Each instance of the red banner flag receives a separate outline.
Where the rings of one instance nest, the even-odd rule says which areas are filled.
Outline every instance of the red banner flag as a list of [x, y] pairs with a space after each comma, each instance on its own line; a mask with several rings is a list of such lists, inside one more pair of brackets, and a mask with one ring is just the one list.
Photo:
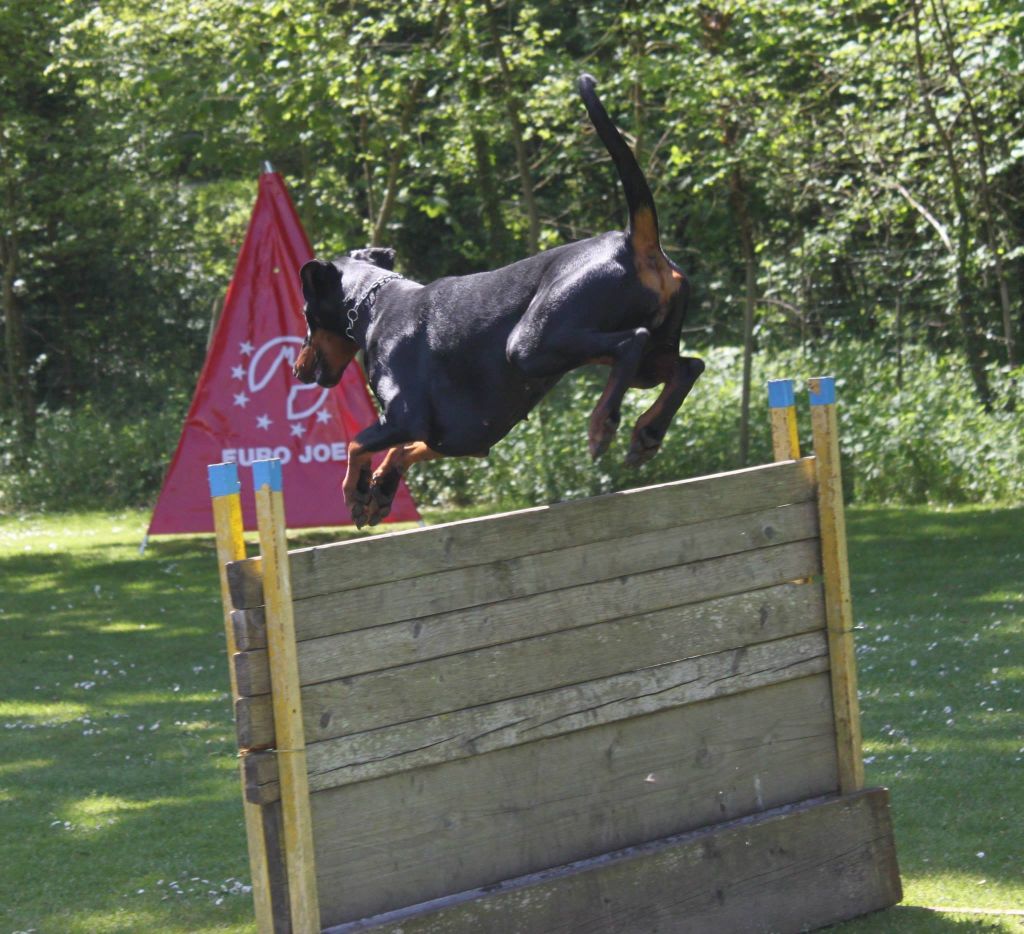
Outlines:
[[[288, 528], [353, 524], [341, 492], [349, 439], [378, 419], [361, 368], [353, 361], [334, 390], [299, 383], [290, 372], [306, 331], [298, 269], [314, 255], [280, 175], [269, 171], [260, 177], [258, 196], [219, 321], [176, 450], [151, 519], [148, 534], [208, 532], [214, 530], [205, 473], [209, 464], [234, 461], [244, 468], [256, 460], [274, 457], [282, 459]], [[420, 516], [403, 482], [386, 521], [417, 521]], [[244, 528], [255, 529], [251, 471], [242, 469]]]

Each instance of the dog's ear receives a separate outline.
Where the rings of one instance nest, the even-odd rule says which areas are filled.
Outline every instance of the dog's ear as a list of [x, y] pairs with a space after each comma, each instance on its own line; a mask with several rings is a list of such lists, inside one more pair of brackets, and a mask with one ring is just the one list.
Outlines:
[[388, 247], [367, 247], [367, 248], [350, 251], [349, 256], [355, 259], [368, 262], [393, 272], [396, 255], [396, 251], [392, 248]]
[[341, 273], [333, 263], [313, 258], [301, 267], [300, 274], [303, 294], [307, 303], [317, 303], [333, 296], [340, 297]]

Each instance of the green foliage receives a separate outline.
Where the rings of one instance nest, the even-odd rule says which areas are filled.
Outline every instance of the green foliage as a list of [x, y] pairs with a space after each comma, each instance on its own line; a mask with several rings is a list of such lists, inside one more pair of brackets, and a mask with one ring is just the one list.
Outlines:
[[[990, 413], [976, 400], [967, 371], [948, 358], [918, 346], [905, 350], [903, 388], [897, 361], [869, 341], [851, 341], [810, 352], [785, 351], [755, 360], [754, 385], [762, 388], [770, 378], [794, 377], [799, 384], [811, 375], [838, 375], [841, 440], [847, 493], [856, 501], [906, 503], [1010, 502], [1024, 500], [1024, 372], [992, 374], [998, 405]], [[487, 500], [515, 506], [566, 499], [739, 468], [736, 444], [742, 359], [737, 349], [724, 347], [701, 354], [709, 365], [680, 411], [658, 456], [638, 471], [626, 467], [623, 460], [632, 424], [653, 400], [657, 391], [628, 393], [619, 438], [598, 464], [592, 464], [586, 449], [586, 420], [599, 397], [606, 370], [575, 373], [562, 382], [531, 418], [520, 425], [482, 461], [440, 461], [417, 468], [408, 479], [415, 496], [425, 503], [459, 504]], [[752, 463], [771, 460], [771, 441], [763, 394], [758, 394], [751, 452]], [[805, 395], [799, 399], [804, 450], [810, 454], [811, 436]]]
[[846, 375], [838, 380], [842, 400], [841, 429], [847, 483], [856, 499], [869, 502], [916, 503], [1021, 502], [1024, 494], [1024, 371], [992, 373], [995, 408], [990, 412], [976, 399], [968, 372], [948, 358], [922, 348], [911, 348], [905, 355], [906, 378], [901, 388], [894, 361], [871, 344], [863, 343], [835, 349], [818, 357], [820, 370]]
[[140, 417], [123, 417], [113, 422], [96, 404], [88, 403], [74, 410], [40, 411], [38, 418], [38, 440], [27, 457], [17, 464], [13, 462], [14, 445], [10, 441], [11, 426], [0, 421], [0, 449], [6, 452], [0, 466], [0, 513], [24, 509], [55, 511], [85, 507], [105, 508], [147, 504], [155, 497], [163, 478], [169, 455], [175, 449], [187, 400], [180, 395]]
[[[755, 375], [807, 349], [846, 364], [840, 349], [854, 341], [873, 359], [910, 344], [938, 385], [904, 391], [905, 408], [890, 417], [902, 438], [910, 407], [928, 406], [911, 420], [958, 455], [918, 465], [902, 446], [876, 451], [886, 466], [856, 487], [861, 497], [985, 498], [1007, 487], [1001, 466], [985, 472], [974, 461], [1003, 464], [1013, 447], [1001, 414], [1012, 391], [999, 366], [1019, 366], [1024, 278], [1024, 10], [1001, 0], [856, 0], [839, 8], [812, 0], [676, 5], [646, 2], [541, 5], [521, 0], [416, 0], [400, 5], [373, 0], [327, 6], [309, 0], [184, 2], [43, 0], [7, 5], [0, 22], [0, 258], [3, 369], [0, 397], [6, 463], [40, 464], [50, 419], [76, 419], [86, 402], [116, 426], [159, 408], [163, 394], [188, 395], [200, 368], [211, 311], [226, 288], [263, 159], [284, 173], [315, 248], [328, 255], [374, 240], [397, 247], [401, 272], [424, 281], [519, 259], [534, 239], [544, 248], [622, 225], [624, 207], [615, 174], [584, 119], [571, 82], [584, 68], [596, 74], [606, 106], [632, 142], [654, 186], [665, 247], [690, 275], [695, 296], [689, 325], [716, 349], [742, 344], [745, 299], [755, 299]], [[577, 443], [591, 378], [581, 377], [482, 465], [438, 465], [437, 497], [492, 495], [522, 501], [617, 487], [627, 482], [618, 466], [585, 467]], [[725, 372], [705, 375], [678, 431], [687, 440], [642, 473], [650, 480], [704, 466], [734, 466], [736, 385], [732, 351], [719, 351]], [[910, 492], [892, 473], [907, 463], [919, 479]], [[943, 415], [949, 407], [966, 437], [951, 437]], [[36, 489], [20, 472], [7, 488]], [[751, 458], [766, 450], [763, 434], [752, 439]], [[972, 394], [984, 411], [966, 412]], [[891, 392], [874, 406], [889, 411]]]
[[[763, 387], [768, 379], [791, 376], [800, 382], [813, 375], [837, 374], [844, 476], [848, 497], [857, 502], [922, 503], [1018, 502], [1024, 499], [1024, 372], [994, 371], [992, 377], [997, 404], [990, 412], [974, 396], [969, 373], [954, 360], [922, 347], [905, 348], [901, 371], [895, 358], [868, 341], [851, 341], [810, 351], [782, 351], [755, 359], [755, 395], [751, 461], [760, 464], [771, 460], [771, 442]], [[700, 354], [709, 365], [677, 416], [659, 455], [637, 471], [623, 463], [633, 423], [655, 399], [658, 390], [632, 391], [626, 397], [619, 437], [601, 461], [591, 462], [586, 445], [587, 420], [607, 377], [606, 368], [589, 368], [567, 376], [535, 412], [484, 458], [447, 459], [416, 466], [407, 479], [420, 505], [452, 507], [487, 502], [512, 508], [581, 497], [739, 468], [737, 434], [742, 360], [738, 348], [711, 348]], [[39, 414], [39, 441], [20, 467], [10, 455], [16, 446], [8, 442], [0, 480], [0, 511], [144, 505], [155, 497], [179, 432], [188, 397], [181, 393], [140, 416], [112, 420], [96, 402]], [[804, 451], [810, 453], [811, 438], [805, 397], [798, 397]]]

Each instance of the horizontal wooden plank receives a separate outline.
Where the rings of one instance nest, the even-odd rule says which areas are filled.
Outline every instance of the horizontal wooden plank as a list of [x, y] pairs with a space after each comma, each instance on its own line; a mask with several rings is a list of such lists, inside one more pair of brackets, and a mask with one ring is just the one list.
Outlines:
[[[392, 583], [413, 577], [572, 547], [580, 541], [594, 543], [809, 500], [814, 494], [813, 459], [794, 462], [774, 464], [505, 514], [293, 551], [289, 554], [294, 596], [296, 600], [321, 594], [342, 592], [379, 583]], [[262, 604], [259, 557], [227, 565], [233, 607], [244, 610]]]
[[886, 790], [872, 789], [847, 796], [812, 800], [635, 847], [390, 914], [328, 928], [323, 934], [356, 934], [365, 930], [385, 934], [513, 934], [540, 931], [562, 934], [706, 934], [713, 931], [734, 934], [796, 934], [892, 906], [903, 898]]
[[[382, 592], [382, 588], [303, 601], [296, 605], [297, 627], [308, 633], [338, 628], [339, 633], [299, 644], [300, 681], [307, 685], [539, 635], [594, 622], [595, 605], [590, 593], [579, 589], [583, 585], [764, 547], [807, 539], [816, 535], [816, 514], [813, 503], [807, 503], [618, 541], [614, 550], [605, 554], [608, 543], [593, 547], [587, 545], [496, 566], [483, 566], [412, 581], [420, 590]], [[269, 691], [269, 672], [265, 650], [256, 648], [234, 658], [239, 693], [248, 697]], [[534, 601], [534, 607], [495, 605], [503, 600], [513, 600], [558, 590], [557, 594]], [[257, 634], [262, 610], [236, 611], [234, 616], [251, 615], [250, 633]], [[368, 619], [375, 621], [371, 629], [344, 630]], [[411, 612], [423, 614], [412, 620], [388, 621]], [[370, 600], [376, 603], [372, 614], [361, 611]], [[439, 606], [456, 607], [446, 613], [432, 612]], [[478, 601], [485, 603], [481, 612], [471, 612]], [[646, 609], [643, 594], [636, 612]], [[557, 605], [557, 613], [545, 610]]]
[[[754, 587], [763, 588], [816, 574], [820, 555], [815, 541], [770, 547], [747, 555], [730, 556], [582, 587], [574, 599], [582, 600], [584, 612], [594, 613], [594, 607], [614, 607], [617, 612], [606, 614], [614, 619], [640, 612], [705, 601]], [[502, 679], [481, 686], [489, 695], [474, 694], [472, 702], [460, 703], [447, 684], [434, 681], [444, 673], [429, 667], [435, 662], [426, 662], [310, 686], [303, 689], [303, 706], [307, 742], [313, 742], [412, 718], [408, 711], [417, 711], [420, 717], [513, 695], [506, 693], [493, 696], [500, 687]], [[240, 698], [235, 704], [240, 747], [272, 745], [273, 727], [267, 695]], [[529, 599], [524, 611], [559, 616], [565, 614], [568, 590]], [[560, 672], [571, 682], [573, 667], [563, 658]], [[449, 669], [453, 664], [465, 670], [465, 663], [449, 662]], [[500, 610], [507, 611], [511, 603], [503, 603]], [[447, 706], [437, 709], [439, 701]]]
[[[684, 703], [690, 703], [824, 670], [826, 661], [821, 630], [822, 600], [820, 587], [788, 584], [751, 594], [734, 596], [574, 632], [579, 638], [600, 628], [606, 635], [591, 637], [597, 649], [553, 653], [550, 663], [544, 657], [543, 640], [533, 640], [510, 647], [514, 666], [528, 668], [546, 663], [565, 666], [565, 657], [573, 658], [573, 676], [581, 674], [577, 658], [588, 658], [591, 666], [603, 664], [610, 670], [622, 671], [624, 667], [644, 668], [657, 689], [645, 687], [642, 678], [616, 678], [599, 685], [571, 687], [414, 720], [310, 745], [306, 751], [311, 790], [315, 791], [527, 742]], [[276, 774], [271, 766], [250, 773], [248, 792], [252, 801], [262, 803], [277, 798]], [[814, 626], [818, 637], [792, 643], [784, 639]], [[663, 661], [684, 657], [690, 651], [698, 657], [659, 671]], [[542, 649], [525, 658], [514, 659], [515, 651], [531, 647], [531, 642]], [[664, 689], [671, 676], [685, 683], [685, 692]], [[501, 656], [493, 661], [501, 675]], [[759, 650], [754, 641], [765, 643]]]
[[823, 641], [817, 633], [791, 639], [787, 646], [766, 643], [755, 651], [735, 650], [665, 667], [650, 693], [643, 693], [633, 678], [619, 676], [584, 686], [558, 689], [528, 701], [516, 699], [453, 712], [423, 721], [404, 723], [311, 746], [308, 762], [311, 792], [502, 749], [674, 707], [761, 688], [827, 671], [828, 661]]
[[231, 617], [235, 643], [237, 651], [245, 651], [265, 649], [267, 645], [265, 615], [263, 606], [247, 610], [232, 610]]
[[505, 879], [836, 790], [834, 735], [827, 679], [821, 675], [587, 730], [311, 795], [323, 924], [339, 923]]
[[264, 805], [280, 799], [276, 753], [274, 750], [247, 751], [241, 756], [245, 785], [245, 795], [248, 802]]
[[[766, 546], [816, 538], [817, 516], [814, 503], [809, 502], [664, 530], [593, 543], [585, 541], [565, 549], [469, 567], [297, 601], [295, 607], [297, 637], [300, 641], [408, 620], [416, 620], [478, 606], [490, 606], [504, 601], [707, 560], [712, 558], [743, 553]], [[509, 641], [492, 627], [492, 641]], [[437, 647], [440, 654], [460, 650], [443, 645]], [[419, 636], [416, 643], [426, 645]]]
[[258, 556], [228, 563], [226, 570], [229, 591], [232, 607], [236, 609], [247, 609], [263, 605], [262, 559]]

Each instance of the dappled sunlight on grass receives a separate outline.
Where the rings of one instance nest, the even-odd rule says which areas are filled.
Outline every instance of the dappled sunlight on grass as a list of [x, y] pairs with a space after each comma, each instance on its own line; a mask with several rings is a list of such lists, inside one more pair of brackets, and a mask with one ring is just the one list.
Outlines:
[[76, 703], [56, 700], [51, 702], [9, 701], [0, 701], [0, 716], [5, 722], [4, 729], [15, 729], [40, 725], [50, 726], [62, 724], [81, 718], [86, 714], [88, 707], [83, 703]]
[[[1024, 906], [1024, 882], [1020, 870], [1020, 815], [1024, 809], [1024, 736], [1020, 727], [1024, 696], [1024, 673], [1019, 660], [1024, 637], [1024, 510], [974, 508], [952, 511], [873, 509], [851, 511], [849, 526], [866, 769], [869, 783], [890, 786], [906, 905], [1004, 909]], [[894, 931], [1009, 930], [1015, 920], [893, 912]], [[850, 924], [852, 931], [871, 930], [867, 920]]]
[[252, 934], [254, 926], [248, 918], [251, 895], [249, 889], [233, 878], [207, 888], [200, 897], [183, 886], [202, 885], [186, 878], [176, 887], [163, 880], [164, 884], [123, 894], [117, 907], [110, 910], [75, 912], [73, 916], [61, 912], [45, 917], [38, 928], [39, 932], [58, 931], [62, 934], [138, 934], [143, 931], [163, 934], [192, 934], [200, 930], [216, 931], [220, 934]]
[[1020, 918], [993, 915], [989, 916], [976, 913], [958, 913], [945, 910], [937, 911], [935, 907], [926, 907], [904, 903], [884, 912], [867, 916], [829, 929], [848, 934], [868, 934], [889, 934], [894, 931], [900, 934], [978, 934], [983, 931], [989, 934], [1020, 934]]
[[[4, 842], [4, 873], [0, 874], [0, 932], [19, 930], [88, 934], [150, 931], [173, 934], [252, 930], [252, 911], [214, 547], [207, 536], [158, 539], [140, 557], [138, 546], [147, 515], [131, 514], [0, 519], [0, 553], [5, 576], [0, 612], [5, 651], [0, 660], [0, 837]], [[1024, 760], [1020, 721], [1024, 697], [1024, 509], [947, 511], [872, 509], [850, 510], [851, 558], [868, 782], [891, 787], [898, 849], [908, 904], [1006, 909], [1024, 901], [1019, 867]], [[842, 927], [855, 933], [1008, 931], [1011, 923], [900, 908]], [[294, 548], [338, 540], [337, 531], [301, 532], [289, 537]], [[457, 518], [495, 511], [476, 507]]]
[[[163, 807], [170, 806], [186, 809], [195, 803], [195, 798], [161, 796], [139, 800], [102, 794], [94, 794], [82, 799], [67, 802], [51, 826], [63, 824], [64, 828], [72, 831], [89, 833], [105, 829], [118, 823], [121, 818], [130, 813], [141, 812]], [[206, 798], [206, 800], [216, 800], [216, 796]]]
[[0, 762], [0, 778], [13, 773], [28, 771], [34, 769], [42, 769], [51, 767], [56, 761], [52, 759], [32, 759], [9, 762]]

